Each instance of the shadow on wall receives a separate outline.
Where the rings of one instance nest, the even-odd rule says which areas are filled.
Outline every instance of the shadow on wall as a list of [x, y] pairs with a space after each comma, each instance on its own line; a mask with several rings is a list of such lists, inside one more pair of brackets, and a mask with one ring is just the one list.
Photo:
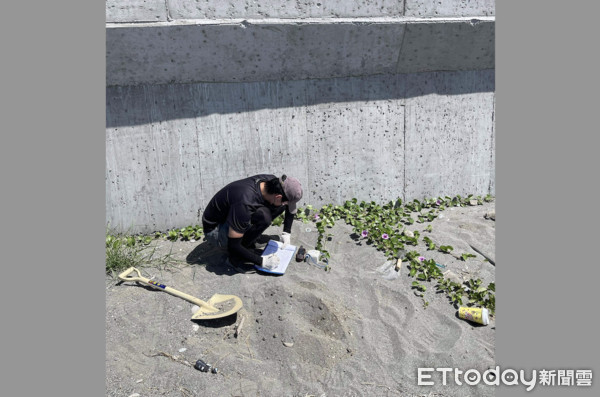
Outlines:
[[324, 103], [377, 101], [384, 100], [400, 100], [429, 95], [446, 96], [495, 91], [495, 70], [477, 71], [427, 72], [422, 73], [324, 79], [320, 80], [274, 81], [242, 83], [209, 83], [123, 86], [108, 86], [106, 93], [106, 127], [136, 126], [170, 120], [196, 118], [214, 114], [226, 114], [278, 108], [311, 106]]

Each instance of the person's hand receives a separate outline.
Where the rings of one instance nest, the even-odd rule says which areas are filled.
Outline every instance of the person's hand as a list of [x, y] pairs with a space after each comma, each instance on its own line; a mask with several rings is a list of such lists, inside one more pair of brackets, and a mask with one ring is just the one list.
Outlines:
[[280, 261], [279, 257], [275, 254], [271, 254], [264, 257], [263, 256], [262, 263], [262, 267], [269, 270], [273, 270], [274, 269], [279, 265]]
[[281, 235], [281, 239], [283, 243], [283, 247], [284, 247], [290, 244], [291, 238], [291, 237], [290, 233], [284, 232], [282, 232]]

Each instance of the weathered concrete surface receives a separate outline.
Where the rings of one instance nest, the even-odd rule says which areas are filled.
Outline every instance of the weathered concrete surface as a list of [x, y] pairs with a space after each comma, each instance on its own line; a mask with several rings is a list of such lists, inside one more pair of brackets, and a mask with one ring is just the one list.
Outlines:
[[495, 62], [495, 24], [489, 20], [473, 19], [468, 21], [416, 22], [407, 23], [404, 31], [403, 44], [398, 58], [397, 73], [409, 73], [425, 71], [443, 71], [493, 69]]
[[305, 1], [274, 0], [257, 2], [252, 0], [230, 1], [217, 0], [205, 1], [173, 0], [106, 0], [106, 21], [111, 23], [132, 22], [154, 22], [187, 19], [234, 19], [238, 18], [249, 19], [272, 18], [334, 18], [406, 16], [424, 17], [467, 16], [491, 16], [495, 14], [495, 0], [445, 0], [441, 1], [423, 0], [345, 0]]
[[216, 24], [161, 26], [120, 27], [107, 30], [107, 85], [116, 85], [215, 82], [259, 81], [272, 80], [298, 80], [306, 78], [325, 78], [367, 74], [394, 73], [398, 57], [398, 50], [401, 45], [403, 25], [392, 23], [363, 24], [351, 23], [321, 24], [291, 23], [236, 23], [229, 22]]
[[[116, 0], [108, 0], [106, 10], [106, 21], [111, 23], [136, 22], [149, 22], [187, 20], [232, 19], [253, 19], [274, 18], [278, 19], [313, 18], [339, 18], [393, 16], [402, 16], [404, 12], [404, 0], [337, 0], [315, 1], [297, 1], [281, 0], [259, 1], [250, 0], [232, 1], [213, 0], [207, 1], [172, 0], [136, 0], [132, 1]], [[161, 11], [160, 18], [157, 10]]]
[[[406, 118], [406, 148], [406, 176], [404, 192], [407, 197], [436, 197], [453, 192], [462, 195], [472, 193], [493, 193], [494, 168], [495, 156], [493, 144], [494, 140], [494, 95], [474, 92], [482, 87], [492, 88], [493, 84], [485, 74], [438, 73], [434, 78], [426, 74], [418, 74], [408, 82], [407, 95], [411, 97], [409, 111]], [[458, 91], [467, 93], [460, 95], [446, 95]]]
[[307, 165], [309, 172], [307, 186], [310, 191], [309, 199], [316, 203], [341, 203], [354, 197], [382, 202], [398, 196], [404, 177], [404, 126], [402, 122], [405, 109], [396, 100], [347, 102], [307, 107], [309, 160]]
[[423, 17], [448, 17], [452, 16], [456, 17], [477, 16], [491, 16], [495, 15], [495, 0], [435, 0], [405, 0], [405, 7], [404, 16]]
[[494, 44], [495, 32], [493, 19], [479, 19], [475, 23], [471, 19], [427, 20], [371, 19], [361, 20], [281, 20], [207, 21], [188, 23], [110, 25], [106, 32], [106, 85], [162, 84], [206, 82], [227, 82], [306, 79], [445, 70], [480, 70], [493, 68], [495, 61]]
[[325, 17], [336, 18], [375, 16], [395, 16], [402, 15], [404, 7], [404, 0], [359, 0], [293, 1], [285, 0], [255, 1], [251, 0], [231, 1], [190, 2], [185, 0], [166, 0], [172, 19], [202, 19], [235, 18], [321, 18]]
[[227, 84], [213, 83], [175, 85], [107, 87], [106, 200], [107, 221], [111, 226], [132, 231], [149, 232], [200, 223], [202, 211], [214, 193], [227, 182], [249, 175], [265, 172], [294, 175], [306, 185], [302, 205], [340, 204], [347, 199], [383, 201], [399, 197], [408, 199], [450, 194], [493, 194], [493, 137], [494, 71], [482, 71], [386, 75], [355, 78]]
[[113, 23], [148, 22], [167, 22], [167, 10], [164, 0], [106, 0], [106, 22]]
[[301, 95], [304, 99], [305, 84], [292, 83], [284, 84], [264, 84], [188, 85], [125, 87], [109, 89], [107, 93], [107, 126], [114, 126], [107, 129], [107, 219], [111, 225], [128, 229], [150, 231], [199, 222], [204, 207], [215, 192], [227, 182], [253, 174], [268, 172], [290, 174], [307, 181], [306, 160], [293, 155], [298, 152], [305, 157], [306, 129], [303, 123], [305, 109], [294, 106], [294, 96]]
[[383, 201], [401, 194], [404, 181], [404, 115], [406, 102], [403, 98], [407, 79], [403, 76], [387, 76], [383, 77], [335, 79], [310, 82], [307, 86], [308, 93], [306, 112], [309, 155], [308, 160], [309, 177], [307, 183], [309, 189], [308, 203], [314, 203], [318, 206], [329, 203], [341, 203], [353, 197], [366, 200]]
[[426, 71], [467, 70], [485, 70], [494, 68], [495, 17], [495, 0], [489, 0], [368, 0], [297, 1], [271, 0], [266, 2], [209, 0], [192, 2], [184, 0], [108, 0], [106, 4], [106, 73], [107, 85], [123, 85], [313, 79], [393, 73], [414, 73]]

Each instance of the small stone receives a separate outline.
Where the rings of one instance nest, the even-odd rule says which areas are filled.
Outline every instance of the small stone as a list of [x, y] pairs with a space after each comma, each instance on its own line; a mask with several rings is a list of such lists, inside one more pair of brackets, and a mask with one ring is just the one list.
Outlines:
[[188, 349], [186, 348], [182, 348], [178, 350], [180, 353], [184, 352]]
[[478, 201], [475, 199], [473, 199], [469, 201], [469, 203], [471, 206], [475, 206], [478, 205]]
[[407, 237], [413, 238], [414, 237], [414, 233], [412, 231], [406, 230], [402, 233]]
[[292, 342], [283, 342], [283, 345], [287, 347], [291, 347], [295, 344]]

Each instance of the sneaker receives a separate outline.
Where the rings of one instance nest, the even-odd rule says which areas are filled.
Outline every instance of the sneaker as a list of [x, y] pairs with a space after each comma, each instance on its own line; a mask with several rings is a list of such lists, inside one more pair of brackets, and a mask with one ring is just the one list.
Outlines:
[[245, 273], [247, 274], [256, 273], [256, 270], [253, 262], [246, 261], [235, 258], [229, 257], [227, 260], [227, 264], [233, 268], [235, 270], [240, 273]]

